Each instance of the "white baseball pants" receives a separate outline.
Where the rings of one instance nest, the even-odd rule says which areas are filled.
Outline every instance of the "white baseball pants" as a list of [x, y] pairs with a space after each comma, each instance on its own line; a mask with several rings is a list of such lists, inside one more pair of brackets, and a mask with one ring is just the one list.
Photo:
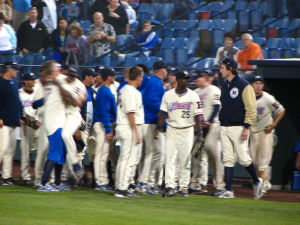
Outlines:
[[[137, 166], [140, 160], [141, 156], [142, 148], [142, 144], [136, 144], [136, 136], [134, 131], [130, 125], [117, 125], [116, 130], [116, 134], [118, 139], [120, 143], [120, 154], [118, 160], [116, 171], [116, 180], [115, 185], [117, 190], [127, 190], [129, 185], [133, 181]], [[137, 125], [140, 135], [142, 135], [142, 130], [141, 125]]]
[[35, 130], [29, 126], [23, 125], [21, 127], [21, 176], [23, 180], [31, 180], [31, 176], [29, 171], [30, 167], [30, 152], [37, 149], [37, 142], [38, 138], [37, 133], [39, 132], [39, 128], [38, 130]]
[[0, 164], [2, 161], [2, 167], [3, 173], [2, 175], [4, 179], [12, 178], [13, 161], [14, 153], [15, 155], [16, 141], [16, 128], [18, 127], [12, 127], [6, 126], [4, 125], [0, 130]]
[[228, 126], [230, 127], [221, 126], [221, 143], [223, 154], [223, 162], [225, 167], [234, 167], [235, 161], [235, 153], [236, 155], [239, 163], [244, 167], [245, 167], [249, 166], [252, 162], [252, 160], [249, 153], [248, 143], [248, 139], [244, 141], [241, 140], [241, 135], [244, 128], [243, 126]]
[[179, 172], [179, 183], [180, 189], [187, 189], [190, 182], [191, 168], [191, 159], [190, 154], [192, 149], [194, 138], [194, 130], [193, 126], [183, 129], [179, 129], [168, 126], [167, 129], [166, 135], [165, 158], [165, 179], [166, 187], [169, 187], [175, 189], [176, 185], [175, 178], [177, 158], [178, 158]]

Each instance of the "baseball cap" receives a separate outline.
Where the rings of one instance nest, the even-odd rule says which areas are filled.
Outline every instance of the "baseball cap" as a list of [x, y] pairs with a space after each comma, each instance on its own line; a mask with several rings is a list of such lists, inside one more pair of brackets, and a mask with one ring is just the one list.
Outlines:
[[196, 79], [204, 76], [205, 75], [212, 76], [215, 74], [210, 70], [197, 70], [193, 73], [194, 79]]
[[154, 63], [153, 66], [153, 70], [159, 70], [164, 68], [167, 69], [168, 67], [168, 65], [163, 61], [158, 61]]
[[95, 70], [96, 76], [100, 74], [101, 74], [101, 73], [104, 68], [103, 66], [98, 66], [94, 68], [96, 69]]
[[69, 65], [63, 64], [61, 66], [62, 71], [63, 70], [69, 70]]
[[34, 73], [30, 72], [29, 73], [25, 73], [22, 75], [22, 79], [25, 80], [33, 80], [37, 79]]
[[168, 75], [172, 75], [175, 76], [178, 71], [179, 73], [179, 69], [174, 67], [170, 67], [169, 69], [168, 67]]
[[261, 81], [264, 82], [264, 80], [262, 76], [254, 76], [251, 81], [251, 83], [253, 83], [257, 81]]
[[3, 64], [3, 68], [12, 68], [18, 70], [20, 69], [17, 63], [12, 61], [7, 61]]
[[187, 71], [184, 71], [180, 70], [175, 74], [176, 76], [177, 81], [179, 79], [189, 79], [189, 75]]
[[115, 76], [116, 74], [115, 75], [115, 70], [111, 68], [104, 68], [103, 70], [102, 68], [101, 75], [104, 80], [109, 76]]
[[95, 70], [91, 68], [87, 68], [83, 70], [81, 74], [82, 74], [82, 76], [86, 75], [91, 76], [95, 76], [96, 74], [95, 75]]
[[225, 58], [221, 63], [225, 65], [227, 65], [235, 69], [237, 69], [238, 65], [236, 61], [233, 59], [229, 58]]
[[70, 66], [69, 69], [69, 73], [67, 73], [71, 76], [75, 76], [75, 77], [79, 78], [79, 76], [77, 68]]

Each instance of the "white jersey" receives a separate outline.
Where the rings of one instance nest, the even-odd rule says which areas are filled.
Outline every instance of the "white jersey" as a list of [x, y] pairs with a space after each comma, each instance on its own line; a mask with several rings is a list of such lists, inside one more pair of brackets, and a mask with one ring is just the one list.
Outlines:
[[[86, 98], [87, 95], [85, 86], [84, 85], [80, 80], [76, 78], [75, 80], [70, 83], [69, 83], [66, 81], [67, 77], [66, 78], [60, 77], [55, 78], [59, 80], [62, 84], [61, 87], [69, 93], [70, 93], [73, 99], [77, 100]], [[80, 112], [80, 108], [81, 107], [77, 106], [72, 105], [74, 104], [68, 103], [66, 105], [66, 113], [69, 114], [76, 113]]]
[[[40, 81], [40, 79], [39, 79], [35, 81], [34, 93], [33, 98], [33, 102], [45, 97], [45, 90]], [[37, 112], [38, 120], [41, 121], [43, 117], [44, 111], [44, 107], [45, 109], [44, 105], [40, 107], [37, 110]]]
[[[213, 111], [214, 107], [214, 105], [221, 105], [220, 98], [221, 92], [219, 88], [213, 85], [210, 85], [205, 88], [198, 88], [194, 90], [199, 96], [200, 98], [203, 109], [204, 117], [205, 121], [208, 121]], [[219, 122], [218, 117], [218, 113], [212, 122], [218, 123]]]
[[[45, 100], [44, 105], [45, 109], [44, 114], [45, 129], [47, 134], [47, 136], [52, 135], [57, 129], [62, 128], [63, 128], [65, 120], [66, 114], [66, 110], [65, 103], [59, 89], [57, 85], [51, 84], [44, 86], [45, 92]], [[60, 80], [65, 80], [66, 76], [61, 74], [56, 77]]]
[[117, 111], [117, 117], [116, 124], [119, 124], [126, 125], [130, 124], [129, 119], [127, 114], [133, 112], [135, 113], [135, 123], [138, 124], [144, 124], [144, 109], [142, 101], [142, 96], [140, 92], [134, 87], [131, 85], [125, 85], [120, 91], [118, 102]]
[[32, 106], [34, 93], [34, 89], [32, 93], [29, 93], [24, 90], [24, 88], [20, 88], [22, 89], [19, 89], [19, 97], [22, 105], [23, 113], [26, 114], [35, 118], [37, 118], [37, 110], [33, 109]]
[[203, 113], [200, 99], [196, 92], [192, 91], [191, 89], [187, 89], [186, 93], [180, 94], [176, 94], [175, 89], [171, 89], [164, 94], [160, 108], [160, 110], [164, 111], [168, 113], [168, 117], [166, 121], [168, 125], [177, 128], [183, 128], [195, 125], [194, 115], [195, 116]]
[[273, 96], [266, 92], [263, 92], [261, 97], [256, 101], [257, 103], [257, 115], [256, 119], [254, 123], [249, 129], [253, 132], [258, 132], [264, 130], [266, 126], [267, 126], [273, 123], [273, 119], [272, 115], [274, 114], [276, 115], [280, 113], [284, 110], [284, 108]]
[[118, 93], [117, 95], [117, 90], [120, 84], [116, 81], [114, 81], [114, 83], [110, 85], [110, 89], [112, 92], [114, 96], [116, 101], [117, 101]]

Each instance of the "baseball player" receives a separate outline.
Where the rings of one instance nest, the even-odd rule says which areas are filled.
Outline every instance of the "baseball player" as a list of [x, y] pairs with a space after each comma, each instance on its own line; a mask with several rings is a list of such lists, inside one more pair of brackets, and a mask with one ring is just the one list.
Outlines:
[[142, 129], [141, 125], [144, 124], [144, 110], [142, 102], [142, 97], [141, 93], [137, 89], [137, 87], [140, 86], [143, 79], [143, 72], [142, 68], [134, 66], [130, 69], [129, 74], [129, 84], [125, 85], [120, 91], [117, 108], [116, 133], [117, 137], [121, 144], [120, 149], [120, 153], [117, 165], [116, 172], [116, 180], [115, 184], [116, 190], [115, 197], [134, 197], [135, 195], [128, 192], [128, 188], [130, 183], [134, 178], [137, 165], [137, 159], [140, 159], [141, 155], [142, 145]]
[[95, 76], [96, 74], [95, 79], [95, 84], [93, 85], [92, 86], [93, 89], [97, 92], [102, 83], [102, 79], [101, 72], [103, 68], [104, 70], [104, 67], [100, 66], [98, 67], [96, 67], [95, 72]]
[[247, 170], [253, 181], [254, 199], [258, 199], [261, 198], [262, 184], [262, 179], [259, 178], [256, 172], [254, 165], [250, 156], [248, 146], [249, 128], [254, 122], [256, 115], [256, 102], [254, 90], [248, 82], [238, 76], [237, 63], [232, 59], [227, 58], [222, 61], [220, 71], [223, 78], [227, 78], [222, 88], [221, 95], [221, 103], [222, 107], [219, 116], [221, 127], [221, 142], [223, 153], [223, 157], [225, 177], [225, 184], [226, 184], [224, 192], [219, 195], [219, 198], [234, 198], [234, 194], [232, 190], [232, 184], [233, 172], [235, 161], [235, 155], [236, 155], [240, 164]]
[[166, 119], [167, 125], [165, 151], [165, 182], [166, 190], [162, 197], [171, 197], [176, 195], [175, 188], [177, 186], [175, 182], [175, 174], [176, 160], [178, 157], [179, 171], [179, 191], [183, 197], [188, 197], [188, 186], [190, 182], [191, 164], [190, 154], [192, 149], [194, 138], [194, 125], [197, 124], [197, 138], [202, 139], [202, 131], [203, 115], [202, 108], [199, 96], [193, 91], [187, 88], [189, 77], [188, 73], [184, 71], [180, 71], [176, 73], [177, 87], [166, 92], [163, 97], [160, 109], [157, 128], [154, 135], [157, 137], [159, 131], [162, 127]]
[[168, 82], [165, 86], [165, 89], [168, 91], [174, 88], [176, 88], [177, 84], [176, 77], [175, 75], [177, 71], [178, 73], [178, 69], [173, 67], [171, 68], [169, 68], [168, 71], [168, 77], [167, 75]]
[[112, 69], [106, 68], [101, 71], [101, 74], [103, 82], [97, 92], [93, 116], [94, 125], [93, 127], [96, 134], [96, 143], [94, 163], [94, 169], [95, 179], [96, 183], [95, 190], [112, 190], [112, 188], [109, 184], [109, 181], [107, 171], [107, 162], [108, 160], [110, 147], [113, 143], [113, 137], [114, 137], [112, 124], [116, 119], [116, 104], [115, 97], [111, 91], [110, 86], [113, 82], [115, 76], [115, 72]]
[[165, 92], [164, 86], [162, 81], [166, 78], [167, 74], [167, 69], [168, 65], [164, 61], [159, 61], [154, 63], [153, 67], [153, 71], [154, 75], [147, 81], [147, 84], [142, 93], [143, 99], [144, 108], [145, 116], [145, 124], [142, 125], [144, 140], [145, 153], [143, 162], [143, 166], [139, 175], [138, 180], [139, 182], [138, 191], [149, 194], [154, 194], [150, 189], [155, 187], [155, 179], [154, 173], [159, 169], [159, 165], [160, 159], [162, 155], [162, 150], [164, 141], [164, 137], [163, 133], [160, 133], [158, 138], [154, 140], [154, 132], [157, 122], [159, 110], [161, 104], [162, 98]]
[[4, 72], [2, 76], [0, 76], [0, 164], [2, 161], [2, 167], [3, 171], [2, 178], [3, 176], [3, 181], [2, 185], [13, 186], [16, 184], [12, 177], [13, 161], [13, 157], [15, 152], [16, 140], [16, 129], [20, 126], [21, 116], [21, 112], [22, 110], [18, 91], [18, 87], [15, 79], [17, 75], [19, 68], [16, 62], [8, 61], [3, 64]]
[[251, 82], [252, 86], [254, 89], [256, 97], [257, 109], [257, 115], [256, 119], [254, 123], [250, 128], [250, 154], [258, 173], [259, 177], [263, 179], [263, 187], [262, 194], [265, 195], [271, 188], [269, 170], [269, 165], [272, 158], [273, 151], [274, 129], [280, 121], [285, 114], [285, 110], [283, 106], [271, 95], [263, 91], [264, 87], [264, 79], [260, 76], [255, 76]]
[[19, 95], [23, 110], [23, 119], [25, 123], [21, 125], [21, 175], [23, 182], [23, 184], [28, 185], [30, 184], [31, 176], [29, 172], [30, 166], [30, 151], [36, 150], [37, 146], [37, 139], [38, 129], [41, 123], [36, 119], [37, 114], [36, 110], [32, 108], [33, 98], [35, 90], [34, 89], [36, 76], [32, 73], [26, 73], [22, 75], [22, 79], [24, 82], [24, 88], [19, 89]]
[[223, 173], [224, 169], [223, 164], [221, 160], [221, 145], [219, 137], [219, 131], [220, 127], [219, 124], [218, 115], [220, 108], [220, 98], [221, 92], [219, 88], [211, 84], [210, 79], [210, 75], [213, 75], [213, 73], [209, 71], [197, 71], [196, 76], [194, 81], [198, 88], [194, 90], [199, 96], [203, 107], [204, 118], [205, 120], [203, 128], [207, 130], [207, 134], [205, 137], [205, 145], [202, 151], [199, 159], [192, 157], [192, 173], [193, 175], [191, 183], [191, 189], [200, 192], [207, 186], [208, 178], [208, 160], [210, 162], [214, 177], [214, 182], [216, 189], [214, 195], [218, 195], [224, 190]]

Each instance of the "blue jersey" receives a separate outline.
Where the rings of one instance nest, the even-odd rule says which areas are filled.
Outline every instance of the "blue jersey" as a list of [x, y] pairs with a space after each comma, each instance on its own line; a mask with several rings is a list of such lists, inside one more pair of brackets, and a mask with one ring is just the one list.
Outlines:
[[158, 115], [163, 96], [166, 91], [163, 85], [163, 84], [162, 80], [158, 77], [154, 75], [149, 79], [147, 84], [143, 91], [142, 96], [143, 94], [143, 100], [145, 116], [145, 123], [151, 124], [155, 124], [157, 123]]
[[101, 122], [106, 130], [106, 134], [110, 133], [112, 130], [111, 126], [111, 122], [115, 121], [116, 119], [116, 103], [115, 98], [110, 89], [104, 85], [101, 85], [97, 92], [94, 109], [93, 116], [93, 122]]

